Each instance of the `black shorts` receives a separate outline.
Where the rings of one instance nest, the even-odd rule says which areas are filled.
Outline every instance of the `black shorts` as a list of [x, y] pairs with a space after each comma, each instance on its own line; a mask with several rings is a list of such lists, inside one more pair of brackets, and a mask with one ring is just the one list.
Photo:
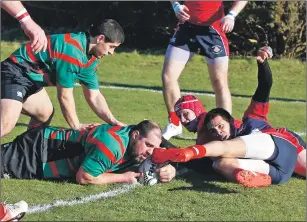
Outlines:
[[23, 103], [29, 96], [38, 92], [43, 88], [38, 86], [37, 85], [37, 84], [30, 79], [24, 74], [25, 72], [24, 68], [19, 66], [8, 58], [2, 62], [1, 63], [1, 99], [10, 99], [19, 101]]
[[12, 142], [1, 145], [1, 169], [0, 178], [34, 179], [44, 179], [43, 168], [44, 163], [82, 155], [84, 152], [84, 147], [79, 143], [75, 143], [64, 140], [54, 139], [46, 139], [44, 135], [46, 127], [38, 127], [27, 131], [15, 138]]

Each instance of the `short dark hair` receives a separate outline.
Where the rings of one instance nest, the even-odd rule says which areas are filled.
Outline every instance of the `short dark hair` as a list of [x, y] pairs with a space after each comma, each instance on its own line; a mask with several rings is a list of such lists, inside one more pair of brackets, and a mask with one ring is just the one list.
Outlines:
[[201, 130], [201, 134], [205, 134], [206, 135], [203, 139], [202, 143], [208, 143], [212, 141], [220, 140], [220, 137], [215, 133], [210, 132], [208, 128], [208, 125], [211, 120], [218, 116], [220, 116], [226, 121], [230, 124], [230, 137], [227, 139], [229, 139], [233, 138], [235, 131], [234, 123], [234, 119], [228, 111], [222, 108], [216, 108], [211, 110], [206, 114], [206, 115], [203, 121], [203, 124]]
[[207, 126], [210, 120], [216, 117], [216, 116], [220, 116], [231, 125], [234, 124], [234, 119], [228, 111], [222, 108], [215, 108], [211, 110], [206, 114], [206, 115], [204, 119], [203, 127], [206, 127], [207, 129]]
[[124, 31], [117, 21], [116, 21], [112, 19], [105, 19], [101, 21], [91, 25], [89, 32], [92, 37], [94, 37], [102, 34], [103, 35], [105, 36], [105, 42], [110, 42], [114, 43], [118, 42], [119, 43], [123, 43], [125, 39]]
[[162, 137], [162, 131], [158, 124], [153, 121], [149, 120], [143, 120], [132, 128], [131, 132], [135, 131], [135, 130], [139, 131], [141, 136], [143, 137], [147, 137], [149, 133], [150, 132], [155, 129], [158, 129], [161, 135], [161, 139]]

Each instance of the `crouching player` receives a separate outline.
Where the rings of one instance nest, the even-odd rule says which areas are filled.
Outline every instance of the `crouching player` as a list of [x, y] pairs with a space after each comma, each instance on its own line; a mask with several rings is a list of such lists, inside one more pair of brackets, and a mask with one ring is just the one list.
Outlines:
[[[1, 178], [34, 179], [72, 179], [81, 184], [135, 183], [142, 173], [130, 171], [119, 173], [116, 171], [123, 171], [133, 165], [142, 161], [152, 154], [155, 147], [159, 147], [161, 142], [162, 134], [160, 127], [154, 122], [149, 120], [144, 120], [138, 124], [124, 127], [117, 126], [113, 126], [106, 124], [96, 126], [89, 130], [80, 131], [71, 129], [64, 129], [53, 127], [42, 127], [30, 130], [16, 137], [12, 142], [1, 145]], [[169, 182], [175, 175], [176, 171], [174, 167], [170, 165], [166, 165], [158, 170], [159, 178], [161, 182]]]
[[[214, 109], [207, 113], [202, 125], [201, 131], [198, 135], [198, 144], [202, 144], [207, 143], [203, 146], [196, 146], [181, 150], [177, 149], [161, 150], [162, 149], [155, 150], [152, 161], [161, 162], [160, 156], [163, 152], [164, 160], [176, 161], [177, 157], [183, 162], [196, 158], [209, 157], [228, 157], [217, 160], [214, 165], [217, 170], [230, 179], [234, 179], [246, 186], [257, 187], [270, 185], [271, 183], [278, 184], [286, 182], [291, 175], [294, 169], [302, 175], [306, 175], [306, 165], [306, 157], [300, 153], [305, 151], [305, 144], [303, 140], [294, 133], [284, 128], [275, 129], [270, 126], [267, 121], [268, 105], [269, 94], [272, 83], [272, 75], [266, 58], [270, 56], [271, 52], [265, 47], [259, 50], [257, 58], [258, 66], [258, 86], [251, 103], [244, 115], [242, 124], [239, 129], [234, 126], [234, 119], [228, 112], [220, 108]], [[300, 158], [297, 158], [297, 153], [301, 154]]]

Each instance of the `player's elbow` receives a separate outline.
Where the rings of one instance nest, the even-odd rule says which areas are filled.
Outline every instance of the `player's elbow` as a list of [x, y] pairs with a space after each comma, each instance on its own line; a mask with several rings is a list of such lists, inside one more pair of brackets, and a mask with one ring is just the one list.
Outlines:
[[80, 168], [77, 173], [76, 176], [76, 182], [79, 184], [83, 185], [92, 184], [93, 180], [93, 177], [82, 169]]

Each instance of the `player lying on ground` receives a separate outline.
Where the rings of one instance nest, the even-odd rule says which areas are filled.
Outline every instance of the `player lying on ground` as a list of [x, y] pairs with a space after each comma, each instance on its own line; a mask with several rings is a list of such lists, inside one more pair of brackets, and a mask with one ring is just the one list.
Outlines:
[[[122, 171], [142, 161], [152, 154], [154, 148], [159, 146], [161, 142], [162, 134], [161, 130], [155, 122], [149, 120], [145, 120], [136, 125], [130, 125], [125, 127], [113, 126], [105, 124], [94, 127], [92, 129], [80, 131], [71, 129], [64, 129], [53, 127], [40, 127], [36, 129], [32, 129], [16, 137], [12, 142], [1, 145], [1, 170], [2, 168], [1, 177], [7, 178], [28, 179], [75, 179], [77, 183], [82, 184], [134, 183], [141, 174], [132, 171], [128, 171], [123, 173], [115, 173], [118, 171]], [[158, 169], [159, 179], [162, 182], [168, 182], [175, 176], [176, 172], [174, 167], [169, 164]]]
[[[204, 144], [207, 140], [205, 137], [206, 133], [200, 132], [203, 128], [204, 119], [207, 113], [202, 104], [194, 95], [185, 95], [178, 100], [175, 106], [176, 113], [183, 125], [191, 132], [197, 132], [197, 137], [196, 144]], [[268, 48], [264, 47], [258, 51], [257, 61], [258, 63], [258, 86], [254, 96], [253, 95], [252, 101], [262, 104], [266, 111], [265, 112], [262, 119], [267, 122], [267, 118], [269, 105], [269, 96], [272, 84], [272, 76], [269, 67], [264, 69], [262, 64], [267, 57], [271, 57], [271, 50], [267, 51]], [[298, 155], [297, 163], [294, 172], [299, 175], [306, 177], [306, 144], [300, 136], [293, 132], [287, 129], [289, 137], [294, 143], [296, 147]], [[227, 167], [234, 168], [231, 166], [239, 164], [246, 169], [253, 169], [251, 165], [257, 164], [258, 161], [255, 162], [251, 160], [232, 160], [228, 159], [220, 159], [213, 164], [213, 167], [218, 171], [225, 175], [227, 178], [232, 179], [231, 170], [227, 170]], [[243, 122], [235, 119], [234, 122], [234, 127], [238, 130]], [[204, 158], [202, 163], [210, 162], [210, 159]], [[250, 116], [254, 115], [251, 112]]]
[[0, 220], [1, 222], [8, 221], [18, 221], [23, 218], [23, 217], [28, 210], [28, 204], [24, 201], [19, 201], [19, 202], [12, 204], [10, 204], [0, 203]]
[[[238, 129], [234, 127], [234, 119], [227, 111], [221, 108], [217, 108], [210, 111], [206, 116], [197, 142], [206, 143], [203, 145], [197, 145], [183, 149], [155, 149], [152, 156], [153, 162], [158, 163], [169, 161], [178, 162], [186, 162], [192, 159], [207, 157], [226, 157], [219, 160], [219, 164], [223, 167], [224, 161], [230, 161], [227, 167], [227, 172], [220, 172], [227, 176], [231, 175], [240, 183], [246, 186], [268, 186], [272, 183], [279, 184], [286, 182], [290, 177], [295, 167], [297, 159], [297, 153], [301, 152], [304, 148], [302, 143], [296, 135], [284, 128], [275, 129], [270, 126], [267, 121], [268, 104], [269, 94], [272, 83], [272, 78], [270, 69], [267, 61], [261, 57], [257, 57], [258, 65], [258, 86], [251, 103], [244, 115], [242, 126]], [[264, 51], [267, 58], [270, 53], [266, 47], [261, 50]], [[249, 161], [247, 165], [245, 161]]]

